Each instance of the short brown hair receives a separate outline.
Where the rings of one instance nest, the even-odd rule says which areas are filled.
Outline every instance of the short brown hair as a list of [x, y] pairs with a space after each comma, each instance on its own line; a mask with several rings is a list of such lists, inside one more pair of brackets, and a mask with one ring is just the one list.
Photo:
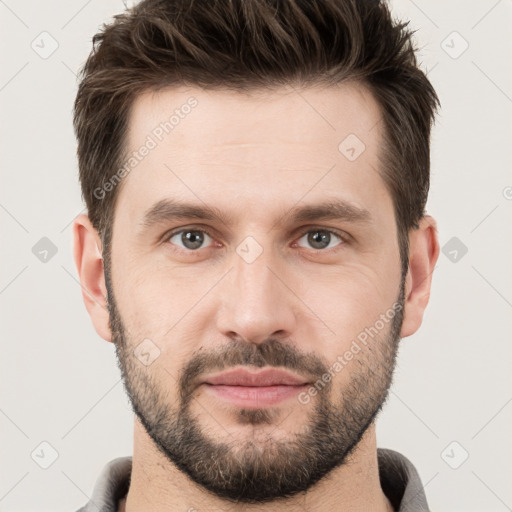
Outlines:
[[411, 32], [405, 23], [393, 21], [386, 3], [378, 0], [219, 0], [211, 1], [173, 0], [145, 0], [116, 17], [93, 37], [93, 49], [81, 72], [79, 87], [74, 107], [74, 127], [78, 142], [78, 162], [82, 192], [92, 224], [98, 230], [108, 257], [116, 198], [120, 187], [100, 199], [96, 193], [122, 164], [126, 141], [127, 123], [131, 105], [139, 93], [175, 85], [194, 85], [204, 88], [226, 88], [239, 91], [276, 87], [293, 83], [304, 85], [332, 85], [347, 81], [358, 81], [368, 87], [381, 107], [385, 141], [381, 155], [381, 175], [393, 199], [398, 233], [403, 277], [407, 271], [409, 258], [408, 233], [425, 214], [430, 178], [430, 132], [439, 100], [426, 75], [418, 68]]

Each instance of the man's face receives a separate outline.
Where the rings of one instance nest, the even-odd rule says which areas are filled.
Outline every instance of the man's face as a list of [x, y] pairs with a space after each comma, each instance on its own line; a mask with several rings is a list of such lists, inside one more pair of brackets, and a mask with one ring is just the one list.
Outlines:
[[[194, 481], [221, 497], [246, 502], [262, 502], [304, 491], [343, 462], [374, 419], [388, 394], [402, 320], [403, 289], [393, 202], [378, 172], [382, 130], [378, 106], [372, 96], [360, 86], [344, 85], [339, 88], [271, 91], [250, 95], [182, 88], [141, 95], [133, 105], [127, 140], [129, 152], [139, 151], [139, 158], [120, 188], [114, 220], [108, 288], [112, 335], [126, 387], [137, 416], [160, 451]], [[275, 367], [297, 376], [305, 386], [270, 386], [264, 389], [206, 384], [211, 377], [236, 368], [255, 372]], [[312, 217], [293, 215], [303, 208], [344, 202], [354, 209], [352, 215]], [[219, 217], [170, 216], [174, 209], [162, 201], [214, 208]], [[175, 113], [172, 128], [162, 126]]]

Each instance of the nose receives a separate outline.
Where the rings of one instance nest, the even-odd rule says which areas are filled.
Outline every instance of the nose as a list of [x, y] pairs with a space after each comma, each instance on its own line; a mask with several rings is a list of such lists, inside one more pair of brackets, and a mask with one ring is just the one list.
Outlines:
[[237, 253], [234, 254], [233, 267], [222, 286], [221, 295], [221, 304], [217, 314], [217, 327], [220, 333], [226, 337], [231, 338], [237, 337], [250, 343], [258, 344], [263, 342], [270, 337], [286, 338], [293, 334], [296, 325], [297, 305], [300, 301], [293, 294], [293, 283], [288, 282], [287, 273], [283, 271], [282, 262], [278, 262], [276, 257], [265, 249], [254, 261], [249, 262]]

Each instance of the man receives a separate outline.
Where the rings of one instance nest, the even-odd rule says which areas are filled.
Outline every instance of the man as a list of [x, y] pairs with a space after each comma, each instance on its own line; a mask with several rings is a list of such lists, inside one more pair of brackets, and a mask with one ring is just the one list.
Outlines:
[[107, 25], [94, 37], [94, 49], [84, 67], [75, 106], [80, 178], [88, 215], [79, 216], [74, 223], [75, 255], [85, 303], [98, 335], [115, 344], [119, 365], [135, 415], [133, 458], [121, 457], [104, 466], [89, 503], [81, 511], [167, 512], [180, 510], [271, 511], [428, 511], [422, 484], [412, 463], [400, 453], [376, 447], [375, 420], [387, 397], [400, 339], [418, 331], [429, 297], [432, 273], [440, 251], [435, 220], [424, 212], [429, 188], [429, 136], [438, 100], [430, 83], [418, 68], [407, 26], [393, 22], [386, 5], [378, 1], [340, 0], [305, 1], [245, 0], [194, 2], [178, 0], [145, 0]]

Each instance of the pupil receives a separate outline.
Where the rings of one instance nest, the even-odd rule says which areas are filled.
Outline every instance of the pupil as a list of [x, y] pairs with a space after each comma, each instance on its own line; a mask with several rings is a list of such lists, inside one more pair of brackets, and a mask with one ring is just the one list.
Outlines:
[[202, 237], [199, 231], [189, 231], [189, 232], [185, 232], [183, 235], [183, 241], [184, 245], [188, 248], [193, 249], [200, 247], [202, 243]]
[[[314, 231], [310, 236], [310, 241], [311, 245], [315, 247], [316, 248], [323, 248], [329, 245], [329, 239], [330, 235], [328, 233], [320, 231]], [[320, 245], [320, 247], [316, 247], [314, 246]]]

